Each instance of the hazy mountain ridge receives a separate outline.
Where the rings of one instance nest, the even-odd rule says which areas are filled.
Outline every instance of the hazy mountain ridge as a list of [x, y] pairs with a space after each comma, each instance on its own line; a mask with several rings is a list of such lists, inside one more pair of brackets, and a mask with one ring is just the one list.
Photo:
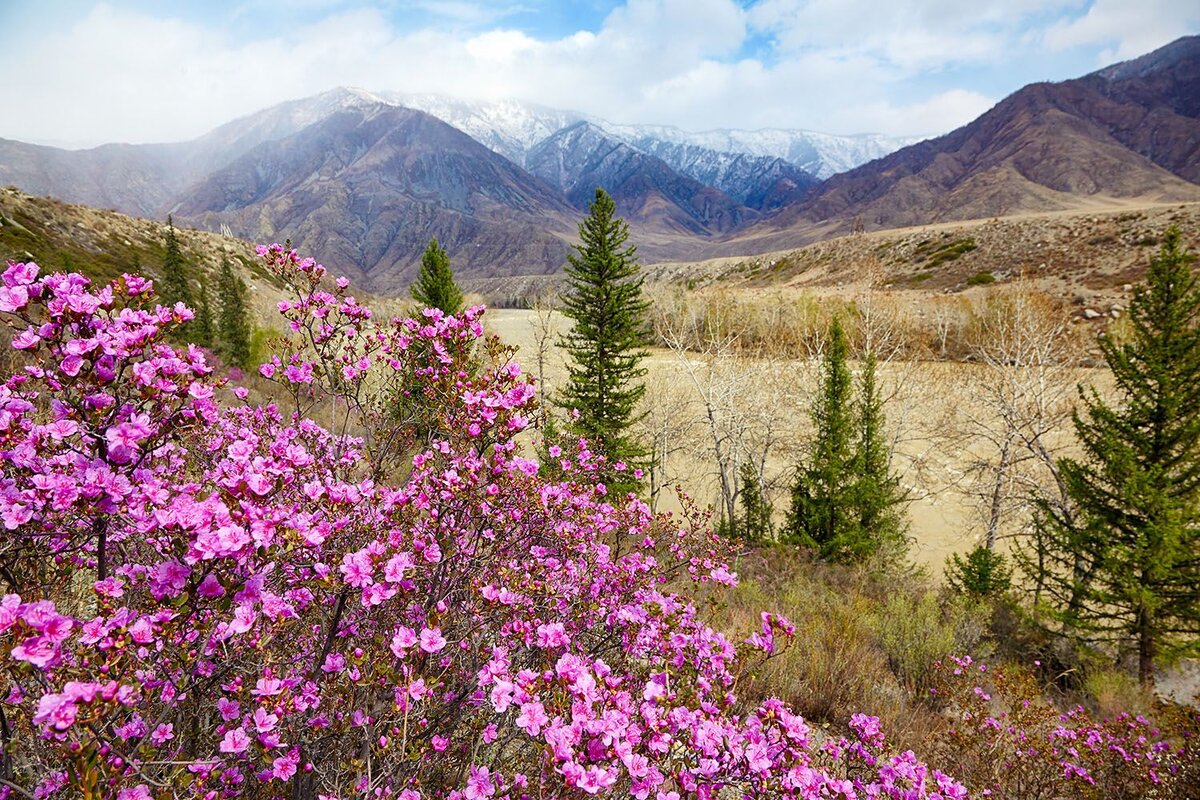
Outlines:
[[76, 152], [0, 140], [0, 182], [79, 203], [161, 218], [171, 211], [189, 223], [215, 230], [226, 224], [240, 236], [257, 240], [292, 238], [295, 244], [372, 288], [403, 289], [429, 237], [437, 236], [464, 277], [546, 273], [560, 268], [596, 186], [610, 190], [645, 259], [671, 261], [756, 253], [792, 247], [844, 232], [1018, 214], [1200, 199], [1200, 37], [1187, 37], [1140, 58], [1068, 81], [1027, 85], [958, 131], [902, 148], [818, 183], [796, 165], [850, 163], [897, 144], [885, 137], [832, 137], [800, 131], [713, 131], [695, 134], [664, 126], [621, 126], [516, 101], [482, 104], [423, 95], [377, 94], [341, 88], [277, 105], [228, 123], [191, 142], [161, 145], [110, 145]]
[[682, 160], [678, 162], [666, 156], [672, 149], [663, 145], [682, 145], [729, 157], [744, 156], [783, 160], [817, 178], [823, 179], [884, 155], [924, 137], [889, 137], [881, 134], [839, 135], [794, 129], [740, 130], [736, 129], [689, 132], [672, 126], [617, 124], [578, 112], [557, 110], [515, 100], [489, 101], [460, 100], [434, 95], [383, 93], [381, 97], [431, 114], [466, 132], [516, 163], [524, 165], [525, 155], [535, 146], [550, 136], [580, 121], [587, 121], [631, 145], [662, 158], [673, 168], [699, 180], [698, 176], [687, 171]]

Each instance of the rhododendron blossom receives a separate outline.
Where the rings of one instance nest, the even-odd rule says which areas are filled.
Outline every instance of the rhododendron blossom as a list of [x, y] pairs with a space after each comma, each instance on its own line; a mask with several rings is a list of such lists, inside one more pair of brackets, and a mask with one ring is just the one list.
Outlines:
[[551, 449], [561, 474], [545, 478], [515, 438], [536, 417], [534, 388], [502, 345], [483, 338], [481, 306], [451, 317], [430, 309], [419, 319], [379, 319], [312, 260], [277, 245], [259, 248], [263, 266], [291, 295], [277, 306], [291, 337], [277, 346], [254, 377], [275, 402], [250, 403], [251, 387], [231, 387], [215, 374], [203, 351], [169, 338], [193, 312], [156, 303], [151, 282], [129, 274], [102, 288], [75, 274], [42, 275], [34, 264], [10, 264], [3, 273], [0, 307], [11, 327], [18, 368], [0, 384], [0, 515], [6, 532], [0, 550], [0, 691], [5, 724], [0, 748], [18, 791], [0, 787], [0, 797], [33, 796], [179, 797], [508, 798], [604, 795], [671, 800], [724, 797], [963, 797], [963, 787], [909, 755], [890, 752], [876, 722], [856, 716], [848, 745], [831, 748], [781, 702], [741, 703], [733, 691], [740, 675], [786, 647], [793, 626], [773, 614], [741, 646], [705, 624], [679, 584], [681, 576], [708, 585], [734, 585], [725, 544], [695, 520], [654, 515], [637, 496], [616, 497], [594, 479], [603, 464], [586, 446]]

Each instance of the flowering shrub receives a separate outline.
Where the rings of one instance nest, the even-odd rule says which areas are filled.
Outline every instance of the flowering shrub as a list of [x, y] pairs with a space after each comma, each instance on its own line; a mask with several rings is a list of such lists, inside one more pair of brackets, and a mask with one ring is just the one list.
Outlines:
[[[1200, 789], [1200, 744], [1196, 740], [1200, 719], [1195, 710], [1175, 709], [1171, 737], [1143, 717], [1123, 714], [1112, 719], [1096, 720], [1081, 706], [1062, 712], [1047, 703], [1028, 673], [1018, 670], [990, 668], [965, 656], [938, 663], [935, 695], [955, 722], [933, 749], [952, 761], [974, 788], [999, 798], [1091, 798], [1196, 797]], [[1173, 716], [1170, 709], [1164, 709], [1164, 717]]]
[[479, 353], [481, 307], [452, 318], [427, 310], [424, 320], [379, 320], [347, 294], [344, 280], [326, 290], [322, 267], [277, 245], [259, 250], [265, 265], [295, 293], [278, 307], [291, 328], [291, 342], [259, 370], [285, 400], [249, 405], [246, 389], [224, 385], [197, 348], [175, 349], [167, 338], [192, 312], [155, 305], [150, 282], [132, 275], [97, 290], [81, 275], [39, 275], [35, 264], [9, 264], [0, 300], [26, 362], [0, 386], [0, 578], [6, 585], [0, 604], [0, 797], [380, 797], [515, 798], [599, 794], [675, 800], [685, 797], [965, 797], [964, 787], [908, 754], [889, 753], [876, 719], [857, 715], [849, 738], [829, 739], [774, 699], [743, 709], [733, 692], [741, 672], [781, 649], [794, 631], [787, 619], [764, 613], [760, 632], [737, 644], [708, 627], [678, 588], [683, 581], [734, 583], [717, 540], [694, 524], [652, 514], [636, 497], [613, 498], [592, 477], [598, 462], [585, 447], [559, 457], [562, 479], [547, 480], [513, 438], [527, 425], [535, 392], [507, 351], [492, 344]]

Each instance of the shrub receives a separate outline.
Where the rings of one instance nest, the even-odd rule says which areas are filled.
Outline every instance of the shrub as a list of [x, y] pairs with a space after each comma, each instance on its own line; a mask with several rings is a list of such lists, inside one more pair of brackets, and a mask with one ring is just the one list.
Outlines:
[[[502, 351], [481, 370], [467, 360], [482, 332], [479, 307], [451, 317], [431, 309], [422, 320], [378, 320], [312, 261], [276, 245], [260, 250], [265, 266], [295, 293], [279, 307], [294, 335], [259, 371], [287, 400], [280, 404], [250, 404], [247, 390], [217, 379], [198, 348], [173, 348], [168, 336], [192, 316], [189, 308], [157, 306], [147, 280], [131, 275], [96, 290], [82, 275], [39, 275], [34, 264], [11, 264], [3, 274], [0, 302], [28, 364], [0, 384], [0, 573], [14, 591], [0, 598], [3, 795], [148, 798], [169, 788], [176, 797], [518, 797], [597, 793], [653, 797], [885, 795], [963, 797], [966, 789], [908, 754], [893, 755], [873, 717], [857, 714], [834, 744], [776, 699], [744, 704], [733, 694], [739, 680], [782, 651], [794, 629], [785, 618], [768, 613], [739, 645], [702, 623], [684, 588], [736, 583], [717, 540], [688, 520], [654, 517], [636, 497], [611, 497], [594, 479], [600, 466], [585, 446], [562, 457], [563, 480], [544, 480], [515, 443], [530, 417], [534, 389]], [[398, 384], [436, 400], [439, 436], [424, 443], [388, 407]], [[331, 410], [332, 431], [307, 415]]]
[[977, 245], [973, 237], [964, 237], [964, 238], [952, 241], [937, 248], [931, 240], [927, 240], [919, 245], [914, 255], [919, 259], [925, 259], [924, 268], [932, 270], [945, 263], [956, 260], [963, 255], [976, 249]]
[[976, 273], [967, 279], [967, 286], [977, 286], [988, 285], [994, 283], [996, 279], [994, 275], [989, 271], [984, 270]]
[[975, 651], [986, 627], [981, 610], [959, 603], [942, 603], [934, 592], [913, 594], [899, 591], [891, 595], [879, 613], [872, 617], [871, 624], [887, 657], [888, 666], [912, 699], [927, 700], [933, 683], [935, 665], [954, 654]]
[[1168, 734], [1141, 716], [1120, 715], [1112, 719], [1097, 720], [1080, 706], [1064, 712], [1047, 703], [1029, 671], [1019, 668], [989, 668], [968, 658], [950, 659], [938, 665], [935, 695], [956, 723], [933, 742], [933, 749], [967, 778], [974, 791], [986, 791], [993, 798], [1065, 797], [1092, 798], [1194, 797], [1200, 770], [1200, 748], [1197, 741], [1200, 719], [1195, 709], [1159, 709], [1169, 723]]

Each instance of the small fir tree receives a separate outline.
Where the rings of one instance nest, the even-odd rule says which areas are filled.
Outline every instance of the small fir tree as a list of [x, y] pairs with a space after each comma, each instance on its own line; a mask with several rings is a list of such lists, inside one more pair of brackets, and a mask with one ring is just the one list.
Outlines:
[[903, 549], [905, 526], [901, 509], [907, 498], [891, 468], [890, 450], [885, 435], [884, 403], [876, 379], [876, 360], [869, 351], [863, 361], [856, 399], [854, 381], [848, 366], [848, 343], [840, 320], [834, 318], [822, 370], [821, 386], [812, 409], [815, 437], [807, 463], [800, 467], [792, 491], [792, 503], [787, 522], [787, 539], [815, 549], [824, 560], [861, 561], [883, 551], [899, 555]]
[[615, 214], [615, 205], [609, 194], [598, 188], [587, 218], [579, 225], [580, 241], [568, 257], [566, 291], [563, 296], [564, 314], [575, 322], [571, 330], [560, 338], [560, 345], [569, 353], [568, 379], [556, 404], [567, 411], [578, 410], [578, 417], [568, 422], [571, 433], [586, 438], [593, 450], [606, 456], [610, 470], [604, 477], [611, 483], [616, 479], [620, 488], [633, 485], [629, 477], [618, 478], [610, 469], [615, 462], [639, 463], [646, 454], [630, 435], [645, 388], [639, 380], [647, 371], [640, 365], [646, 354], [648, 303], [642, 295], [643, 281], [634, 246], [628, 244], [628, 225]]
[[429, 243], [422, 257], [419, 275], [410, 290], [414, 299], [424, 307], [441, 309], [445, 314], [459, 314], [464, 308], [464, 296], [454, 279], [449, 259], [434, 237]]
[[1155, 661], [1170, 651], [1184, 652], [1200, 650], [1200, 330], [1200, 286], [1190, 264], [1194, 257], [1182, 250], [1178, 228], [1171, 228], [1129, 306], [1130, 335], [1127, 342], [1101, 339], [1101, 350], [1112, 373], [1119, 404], [1110, 406], [1095, 390], [1081, 391], [1082, 410], [1076, 410], [1074, 421], [1084, 458], [1060, 460], [1061, 477], [1075, 508], [1070, 516], [1049, 502], [1042, 502], [1036, 553], [1022, 553], [1022, 565], [1032, 573], [1066, 629], [1091, 638], [1131, 644], [1136, 652], [1141, 685], [1153, 686]]
[[944, 572], [948, 587], [955, 592], [979, 600], [994, 598], [1003, 595], [1011, 586], [1012, 569], [1003, 555], [983, 545], [979, 545], [968, 553], [965, 558], [958, 554], [953, 554], [947, 560]]
[[738, 527], [743, 538], [748, 542], [759, 543], [769, 541], [772, 537], [772, 506], [765, 498], [762, 485], [758, 472], [750, 462], [743, 462], [739, 468], [740, 487], [739, 491], [742, 514]]
[[201, 280], [200, 284], [198, 304], [195, 317], [190, 326], [191, 341], [205, 348], [211, 348], [215, 345], [213, 318], [206, 281]]
[[190, 308], [194, 308], [189, 279], [187, 275], [187, 267], [181, 252], [173, 222], [173, 217], [168, 215], [168, 226], [165, 236], [165, 254], [163, 264], [163, 282], [161, 296], [168, 306], [180, 301]]
[[216, 335], [219, 342], [219, 351], [227, 362], [245, 370], [250, 365], [252, 324], [249, 316], [247, 304], [247, 289], [244, 282], [233, 271], [228, 258], [222, 258], [218, 282], [218, 295], [219, 313]]

